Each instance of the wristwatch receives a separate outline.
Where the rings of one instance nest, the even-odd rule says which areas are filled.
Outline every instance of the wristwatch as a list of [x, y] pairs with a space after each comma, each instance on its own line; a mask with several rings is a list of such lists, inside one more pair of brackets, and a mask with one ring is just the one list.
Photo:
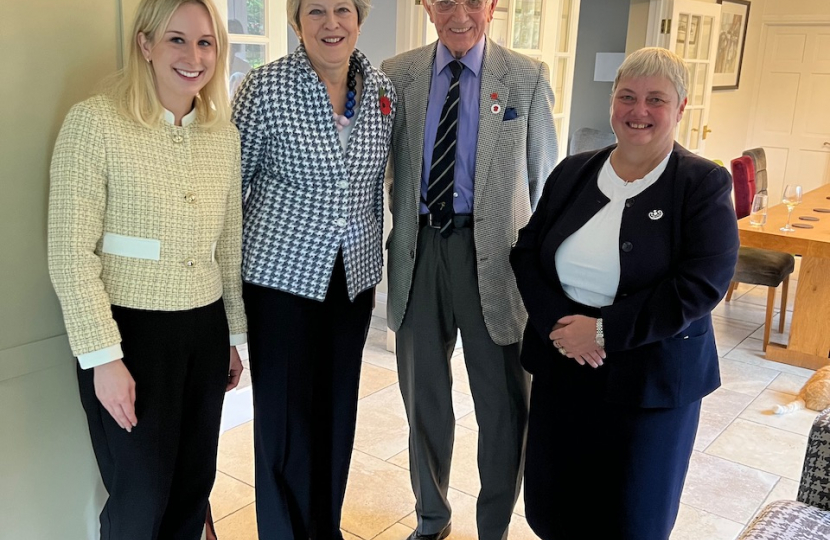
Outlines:
[[596, 333], [595, 340], [598, 347], [603, 348], [605, 347], [604, 331], [603, 326], [603, 318], [596, 318]]

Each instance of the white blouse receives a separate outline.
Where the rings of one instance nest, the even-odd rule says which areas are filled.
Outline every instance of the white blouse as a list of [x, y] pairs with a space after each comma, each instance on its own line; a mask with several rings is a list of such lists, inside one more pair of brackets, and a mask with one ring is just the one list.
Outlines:
[[565, 294], [574, 301], [587, 306], [600, 307], [612, 304], [616, 296], [620, 278], [619, 236], [623, 212], [626, 200], [638, 195], [655, 183], [666, 168], [671, 152], [656, 167], [642, 178], [628, 183], [618, 176], [614, 170], [609, 155], [598, 176], [598, 188], [611, 200], [583, 226], [560, 245], [555, 256], [556, 269]]

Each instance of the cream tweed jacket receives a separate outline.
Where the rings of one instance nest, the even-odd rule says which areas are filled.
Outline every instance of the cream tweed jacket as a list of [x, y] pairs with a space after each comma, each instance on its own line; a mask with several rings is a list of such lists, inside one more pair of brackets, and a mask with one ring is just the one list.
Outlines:
[[[48, 259], [50, 275], [61, 304], [71, 348], [85, 369], [120, 357], [121, 336], [111, 313], [111, 305], [147, 310], [177, 311], [203, 307], [223, 297], [233, 344], [243, 343], [247, 325], [241, 295], [241, 188], [239, 135], [232, 125], [212, 131], [200, 128], [197, 121], [181, 127], [163, 121], [157, 129], [148, 129], [118, 113], [113, 99], [102, 94], [75, 105], [67, 116], [57, 140], [51, 166], [48, 231]], [[106, 359], [99, 353], [109, 350]]]

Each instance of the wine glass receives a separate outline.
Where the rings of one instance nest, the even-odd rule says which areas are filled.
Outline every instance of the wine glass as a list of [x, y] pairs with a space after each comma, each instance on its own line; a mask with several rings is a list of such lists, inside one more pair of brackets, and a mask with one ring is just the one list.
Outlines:
[[783, 232], [793, 232], [794, 230], [790, 224], [792, 211], [796, 206], [802, 202], [802, 187], [799, 185], [789, 184], [785, 186], [782, 197], [782, 202], [788, 206], [788, 217], [786, 225], [779, 229]]

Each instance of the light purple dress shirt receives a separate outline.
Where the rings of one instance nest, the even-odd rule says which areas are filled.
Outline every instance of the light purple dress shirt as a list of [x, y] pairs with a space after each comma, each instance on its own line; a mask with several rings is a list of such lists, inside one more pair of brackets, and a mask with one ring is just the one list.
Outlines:
[[[476, 153], [478, 140], [481, 73], [486, 39], [482, 36], [481, 40], [460, 60], [464, 67], [460, 79], [460, 99], [458, 115], [456, 158], [454, 173], [454, 210], [456, 214], [469, 214], [473, 212]], [[449, 50], [439, 41], [433, 66], [425, 126], [420, 213], [425, 214], [429, 213], [425, 202], [434, 147], [441, 114], [452, 77], [452, 71], [446, 66], [455, 59]]]

